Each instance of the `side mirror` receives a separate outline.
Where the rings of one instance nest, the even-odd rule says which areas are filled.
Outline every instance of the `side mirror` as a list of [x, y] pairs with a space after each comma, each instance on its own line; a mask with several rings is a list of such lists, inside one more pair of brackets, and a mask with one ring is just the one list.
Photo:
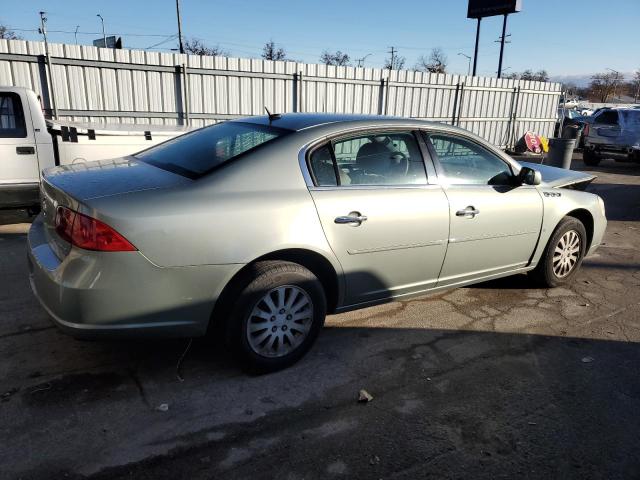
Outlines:
[[533, 185], [538, 185], [541, 183], [542, 179], [541, 173], [538, 171], [528, 167], [522, 167], [517, 177], [520, 184]]

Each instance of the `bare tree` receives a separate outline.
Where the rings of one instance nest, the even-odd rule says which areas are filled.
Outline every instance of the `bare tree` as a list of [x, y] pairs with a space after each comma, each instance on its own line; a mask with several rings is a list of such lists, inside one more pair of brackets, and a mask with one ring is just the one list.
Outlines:
[[14, 40], [23, 39], [20, 36], [6, 26], [0, 24], [0, 39]]
[[428, 58], [421, 55], [418, 60], [418, 62], [415, 67], [416, 70], [434, 73], [446, 73], [446, 69], [448, 61], [448, 58], [441, 48], [437, 47], [438, 48], [433, 48]]
[[591, 95], [597, 98], [601, 102], [606, 102], [614, 91], [619, 79], [618, 73], [608, 72], [606, 73], [600, 73], [596, 74], [591, 77], [590, 88]]
[[629, 94], [634, 97], [634, 102], [637, 103], [640, 96], [640, 68], [634, 72], [633, 77], [629, 83], [631, 88]]
[[348, 66], [350, 63], [350, 58], [348, 54], [344, 53], [339, 50], [334, 53], [325, 50], [322, 54], [320, 58], [320, 62], [326, 65], [344, 66]]
[[191, 38], [186, 41], [184, 47], [186, 53], [204, 56], [230, 56], [229, 52], [218, 45], [212, 47], [208, 46], [202, 41], [196, 38]]
[[274, 41], [271, 40], [265, 44], [263, 48], [262, 58], [269, 60], [286, 60], [286, 51], [282, 48], [277, 48]]
[[520, 73], [514, 72], [503, 76], [503, 78], [524, 80], [545, 82], [549, 82], [549, 76], [546, 70], [542, 69], [536, 72], [530, 69], [528, 69]]
[[545, 69], [541, 69], [534, 74], [534, 76], [533, 80], [541, 82], [547, 82], [549, 81], [549, 77], [548, 73]]
[[567, 93], [565, 94], [569, 97], [574, 97], [579, 94], [578, 93], [578, 87], [575, 83], [571, 82], [567, 82], [563, 83], [563, 91]]
[[406, 62], [406, 58], [398, 55], [394, 55], [386, 59], [385, 58], [384, 69], [399, 70], [404, 68]]

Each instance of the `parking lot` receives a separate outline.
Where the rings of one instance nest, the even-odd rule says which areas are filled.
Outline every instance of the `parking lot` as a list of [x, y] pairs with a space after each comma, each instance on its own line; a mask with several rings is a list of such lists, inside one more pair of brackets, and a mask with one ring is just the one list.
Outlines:
[[[638, 478], [640, 469], [640, 165], [607, 160], [591, 170], [599, 177], [589, 189], [605, 198], [609, 223], [604, 244], [584, 265], [572, 287], [549, 290], [530, 287], [524, 275], [330, 317], [312, 352], [292, 368], [270, 375], [250, 376], [242, 372], [224, 349], [205, 340], [186, 341], [79, 341], [62, 334], [52, 325], [29, 290], [23, 213], [3, 214], [0, 230], [0, 396], [0, 462], [3, 478], [272, 478], [295, 479], [332, 478]], [[361, 388], [374, 396], [369, 403], [357, 402]]]

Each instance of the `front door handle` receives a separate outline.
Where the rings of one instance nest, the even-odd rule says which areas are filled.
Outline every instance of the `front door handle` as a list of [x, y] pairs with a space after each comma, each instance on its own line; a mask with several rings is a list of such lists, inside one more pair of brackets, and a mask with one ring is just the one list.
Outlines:
[[31, 146], [20, 146], [16, 147], [16, 153], [19, 155], [31, 155], [35, 154], [35, 148]]
[[366, 221], [368, 217], [357, 212], [352, 212], [346, 216], [340, 216], [335, 218], [334, 221], [337, 224], [350, 224], [354, 226], [358, 226], [362, 224], [362, 222]]
[[472, 206], [469, 206], [462, 210], [459, 210], [456, 212], [456, 216], [468, 218], [473, 218], [481, 212]]

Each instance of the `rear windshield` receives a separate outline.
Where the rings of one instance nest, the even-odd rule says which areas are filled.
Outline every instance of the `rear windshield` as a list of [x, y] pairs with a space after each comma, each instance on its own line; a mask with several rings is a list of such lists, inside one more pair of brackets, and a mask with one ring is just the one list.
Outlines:
[[190, 178], [198, 178], [228, 161], [257, 147], [273, 140], [290, 132], [289, 130], [269, 126], [239, 122], [226, 122], [191, 132], [150, 148], [134, 155], [138, 159], [155, 166]]

